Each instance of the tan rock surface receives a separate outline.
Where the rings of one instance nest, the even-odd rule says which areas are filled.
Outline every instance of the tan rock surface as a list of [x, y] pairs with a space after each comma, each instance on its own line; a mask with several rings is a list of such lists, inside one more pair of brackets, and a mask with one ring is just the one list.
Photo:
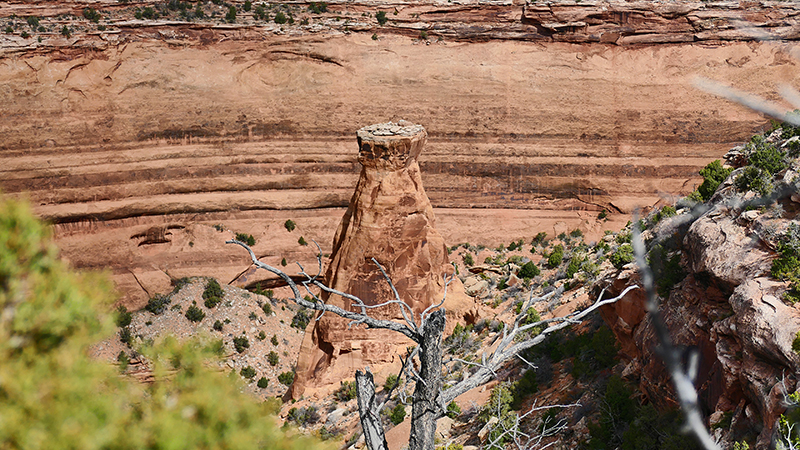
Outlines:
[[[403, 321], [405, 317], [418, 323], [420, 315], [430, 306], [438, 304], [446, 297], [443, 307], [448, 311], [448, 326], [450, 330], [477, 306], [466, 294], [460, 280], [454, 277], [447, 288], [445, 280], [454, 275], [444, 240], [436, 230], [434, 212], [423, 187], [417, 160], [426, 142], [427, 134], [423, 127], [401, 122], [362, 127], [357, 133], [361, 173], [348, 209], [341, 222], [334, 238], [333, 249], [326, 274], [329, 287], [358, 297], [371, 307], [396, 299], [393, 290], [375, 263], [384, 268], [399, 297], [411, 309], [402, 311], [397, 303], [370, 309], [369, 315], [382, 319]], [[340, 379], [354, 377], [354, 368], [394, 362], [410, 342], [403, 335], [387, 330], [369, 330], [362, 326], [351, 326], [350, 320], [327, 314], [309, 325], [298, 362], [296, 379], [292, 389], [294, 399], [302, 396], [306, 388], [336, 384]], [[355, 311], [360, 311], [341, 296], [325, 294], [321, 297], [326, 302]]]

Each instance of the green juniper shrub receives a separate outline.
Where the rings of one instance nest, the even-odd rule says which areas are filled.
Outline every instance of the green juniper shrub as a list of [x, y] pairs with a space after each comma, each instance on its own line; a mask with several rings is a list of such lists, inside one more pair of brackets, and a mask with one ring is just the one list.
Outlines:
[[38, 28], [40, 26], [38, 17], [34, 16], [28, 16], [26, 20], [29, 26], [34, 30]]
[[221, 321], [217, 320], [216, 320], [212, 326], [213, 330], [220, 332], [223, 330], [223, 324]]
[[309, 11], [315, 14], [320, 14], [326, 12], [327, 12], [327, 3], [325, 2], [311, 2], [311, 3], [308, 8]]
[[272, 308], [269, 302], [264, 302], [263, 306], [262, 304], [262, 309], [265, 314], [265, 315], [270, 316], [273, 314]]
[[190, 322], [198, 322], [202, 321], [205, 317], [205, 313], [193, 303], [193, 304], [188, 307], [185, 316]]
[[274, 334], [270, 341], [274, 346], [278, 346], [279, 345], [279, 341], [278, 340], [277, 335]]
[[286, 16], [282, 11], [278, 11], [274, 17], [273, 19], [274, 23], [279, 24], [285, 24], [288, 20]]
[[20, 36], [25, 39], [29, 38], [30, 36], [30, 34], [26, 31], [22, 31], [21, 35]]
[[622, 232], [618, 233], [615, 237], [615, 241], [619, 244], [630, 244], [632, 241], [632, 233], [629, 231], [625, 232]]
[[475, 264], [473, 256], [471, 253], [465, 253], [462, 258], [465, 265], [465, 266], [469, 267], [474, 265]]
[[254, 13], [253, 14], [255, 19], [265, 21], [269, 20], [269, 18], [268, 14], [263, 6], [259, 5], [254, 9]]
[[88, 20], [94, 23], [98, 23], [101, 17], [101, 16], [97, 11], [92, 8], [85, 8], [83, 11], [83, 17]]
[[577, 255], [571, 258], [566, 272], [566, 278], [571, 279], [575, 274], [579, 272], [581, 268], [583, 263], [585, 262], [585, 258]]
[[127, 326], [120, 329], [118, 334], [119, 334], [120, 341], [125, 344], [129, 347], [131, 347], [133, 342], [133, 336], [130, 327], [127, 327]]
[[216, 307], [222, 300], [223, 295], [224, 297], [224, 292], [217, 280], [213, 278], [209, 278], [207, 282], [206, 286], [203, 292], [202, 297], [204, 300], [204, 305], [210, 309]]
[[245, 378], [249, 380], [251, 380], [256, 376], [256, 372], [254, 368], [253, 367], [248, 365], [249, 366], [243, 367], [240, 371], [240, 375]]
[[117, 357], [117, 362], [118, 360], [120, 372], [125, 372], [129, 366], [130, 360], [128, 356], [124, 350], [120, 351]]
[[302, 246], [307, 246], [308, 244], [306, 240], [301, 236], [298, 240], [298, 244]]
[[258, 381], [257, 383], [257, 387], [264, 389], [268, 387], [269, 381], [266, 377], [262, 376]]
[[[284, 223], [284, 227], [285, 227], [287, 231], [292, 232], [296, 227], [296, 226], [295, 222], [290, 219], [289, 219]], [[277, 20], [276, 23], [278, 23]]]
[[293, 383], [295, 374], [290, 371], [286, 371], [288, 372], [282, 372], [278, 377], [279, 382], [284, 385], [289, 386]]
[[570, 232], [570, 236], [574, 238], [582, 238], [583, 236], [583, 234], [581, 230], [580, 229], [576, 229]]
[[386, 16], [386, 12], [384, 11], [378, 11], [376, 14], [376, 18], [379, 24], [379, 25], [383, 26], [388, 20]]
[[618, 247], [616, 251], [610, 255], [609, 259], [614, 267], [620, 270], [626, 265], [633, 262], [634, 258], [633, 249], [631, 244], [623, 244]]
[[279, 357], [277, 353], [274, 351], [270, 351], [267, 358], [270, 365], [274, 367], [274, 366], [278, 365], [279, 361]]
[[257, 339], [261, 341], [262, 341], [266, 339], [266, 335], [264, 331], [262, 330], [258, 332]]
[[544, 243], [547, 236], [546, 232], [539, 232], [532, 240], [530, 244], [530, 245], [535, 246], [541, 245]]
[[518, 410], [522, 408], [524, 400], [530, 396], [538, 392], [539, 388], [536, 371], [533, 369], [528, 369], [512, 386], [512, 393], [513, 399], [511, 405], [511, 409]]
[[345, 402], [354, 399], [356, 396], [356, 383], [353, 381], [341, 381], [340, 386], [334, 393], [334, 397], [339, 401]]
[[257, 320], [258, 317], [256, 313], [251, 311], [248, 317], [251, 320]]
[[236, 22], [236, 18], [237, 10], [235, 6], [231, 5], [228, 10], [225, 18], [228, 23], [234, 23]]
[[707, 202], [716, 191], [719, 185], [729, 176], [732, 171], [732, 168], [723, 168], [720, 160], [715, 160], [710, 163], [700, 170], [699, 174], [703, 177], [703, 181], [697, 190], [698, 193], [703, 202]]
[[132, 318], [132, 313], [128, 312], [127, 308], [123, 305], [119, 305], [116, 311], [116, 316], [115, 321], [118, 328], [126, 327], [131, 324]]
[[608, 215], [608, 214], [607, 210], [604, 209], [598, 214], [597, 219], [599, 220], [603, 220], [607, 219]]
[[390, 412], [389, 417], [390, 421], [395, 425], [402, 423], [405, 418], [406, 414], [405, 407], [402, 403], [398, 403]]
[[286, 258], [282, 258], [281, 263], [280, 263], [283, 267], [287, 266], [287, 262]]
[[614, 375], [607, 380], [602, 400], [605, 407], [601, 409], [600, 420], [596, 423], [589, 423], [590, 438], [586, 447], [592, 450], [596, 449], [617, 448], [624, 450], [648, 449], [659, 450], [678, 449], [693, 450], [701, 448], [692, 438], [681, 433], [682, 418], [680, 411], [658, 412], [652, 404], [642, 405], [634, 399], [632, 389], [625, 384], [620, 377]]
[[675, 252], [671, 255], [663, 245], [660, 244], [653, 247], [650, 252], [648, 262], [651, 269], [656, 280], [657, 291], [660, 296], [665, 298], [668, 297], [670, 292], [675, 285], [686, 277], [686, 272], [681, 268], [680, 261], [681, 256], [680, 252]]
[[559, 266], [563, 260], [564, 256], [564, 247], [560, 244], [555, 246], [551, 252], [546, 257], [547, 263], [550, 268], [555, 268]]
[[383, 391], [387, 392], [395, 388], [399, 385], [400, 380], [398, 376], [394, 374], [390, 374], [386, 379], [383, 386]]
[[251, 0], [246, 0], [243, 5], [243, 9], [245, 12], [249, 12], [250, 11], [252, 7], [252, 3]]
[[[70, 28], [66, 25], [65, 24], [62, 28], [60, 33], [65, 37], [68, 38], [72, 37], [71, 36], [71, 32]], [[7, 30], [11, 28], [9, 26], [6, 31], [6, 32], [10, 32]], [[14, 30], [10, 31], [13, 32], [13, 31]]]
[[498, 282], [496, 288], [498, 290], [504, 290], [508, 287], [507, 285], [507, 281], [509, 281], [505, 278], [501, 278]]
[[304, 331], [311, 319], [311, 315], [306, 308], [302, 308], [297, 311], [293, 317], [292, 322], [290, 326]]
[[517, 273], [517, 276], [523, 279], [528, 280], [532, 279], [540, 274], [540, 269], [532, 261], [528, 261], [520, 267]]
[[460, 407], [455, 401], [451, 401], [447, 406], [446, 411], [446, 415], [451, 419], [455, 419], [459, 416], [461, 415], [462, 411]]
[[235, 237], [235, 240], [245, 243], [249, 246], [254, 246], [256, 242], [255, 238], [252, 235], [244, 233], [237, 233]]
[[238, 336], [233, 338], [233, 342], [235, 350], [239, 353], [243, 353], [246, 349], [250, 347], [249, 341], [246, 336]]
[[673, 206], [665, 205], [654, 217], [654, 222], [657, 223], [663, 219], [675, 216], [677, 212]]

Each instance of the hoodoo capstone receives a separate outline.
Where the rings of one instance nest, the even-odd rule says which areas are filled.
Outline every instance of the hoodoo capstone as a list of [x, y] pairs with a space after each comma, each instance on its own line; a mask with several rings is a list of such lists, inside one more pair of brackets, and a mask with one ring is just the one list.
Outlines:
[[[427, 134], [423, 126], [402, 122], [366, 126], [357, 132], [359, 150], [358, 161], [363, 166], [354, 194], [334, 237], [333, 248], [326, 276], [331, 288], [357, 296], [368, 305], [378, 305], [394, 299], [394, 293], [376, 263], [383, 267], [401, 299], [413, 310], [416, 320], [425, 309], [446, 299], [443, 305], [447, 312], [449, 329], [459, 320], [474, 320], [475, 302], [465, 294], [461, 282], [455, 276], [446, 287], [446, 280], [451, 278], [454, 268], [449, 262], [447, 248], [441, 235], [436, 231], [433, 209], [423, 188], [417, 159], [426, 143]], [[350, 326], [350, 321], [331, 314], [326, 314], [307, 328], [296, 370], [297, 375], [290, 394], [297, 399], [307, 388], [337, 385], [339, 380], [353, 376], [355, 370], [364, 366], [391, 363], [411, 342], [399, 333], [383, 330], [366, 329], [363, 325]], [[376, 318], [403, 320], [400, 308], [396, 303], [369, 310], [369, 314]], [[355, 310], [349, 302], [338, 296], [322, 295], [326, 302]]]

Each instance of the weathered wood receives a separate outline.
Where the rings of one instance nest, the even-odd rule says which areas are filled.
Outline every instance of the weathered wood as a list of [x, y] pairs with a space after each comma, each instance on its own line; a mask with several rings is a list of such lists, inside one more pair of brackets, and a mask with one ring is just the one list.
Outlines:
[[409, 444], [409, 450], [427, 450], [435, 448], [435, 440], [436, 421], [442, 414], [442, 408], [438, 403], [442, 385], [442, 337], [445, 325], [445, 311], [440, 309], [433, 312], [424, 323], [420, 345], [419, 357], [420, 361], [419, 379], [417, 380], [413, 399], [411, 429]]
[[356, 390], [360, 419], [367, 447], [370, 450], [385, 450], [388, 448], [375, 396], [375, 391], [374, 378], [368, 367], [365, 372], [356, 371]]

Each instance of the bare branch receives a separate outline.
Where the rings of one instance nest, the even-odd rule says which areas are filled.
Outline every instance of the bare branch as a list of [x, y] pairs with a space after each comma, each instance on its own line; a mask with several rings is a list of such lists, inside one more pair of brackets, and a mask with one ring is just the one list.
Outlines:
[[[613, 303], [624, 297], [632, 290], [639, 288], [635, 284], [628, 287], [616, 297], [604, 300], [600, 299], [587, 309], [570, 316], [545, 320], [514, 329], [502, 339], [490, 357], [479, 365], [480, 369], [469, 377], [441, 393], [443, 403], [447, 404], [460, 395], [472, 389], [485, 383], [494, 377], [496, 369], [508, 360], [514, 357], [529, 348], [539, 344], [550, 334], [578, 322], [602, 306]], [[537, 335], [530, 339], [515, 343], [515, 338], [522, 332], [534, 327], [545, 324], [551, 324]]]
[[646, 262], [645, 257], [646, 252], [638, 227], [634, 226], [632, 243], [636, 260], [646, 295], [646, 309], [650, 317], [659, 345], [656, 350], [664, 362], [672, 378], [677, 396], [686, 417], [686, 424], [688, 431], [692, 433], [706, 450], [722, 450], [710, 435], [704, 425], [700, 409], [698, 397], [693, 381], [693, 374], [682, 366], [681, 360], [682, 352], [673, 345], [669, 332], [660, 314], [658, 300], [653, 281], [653, 274]]
[[754, 95], [725, 86], [720, 83], [705, 78], [699, 77], [695, 79], [693, 84], [698, 88], [706, 92], [722, 97], [769, 116], [780, 121], [789, 123], [795, 126], [800, 126], [800, 117], [795, 115], [789, 114], [777, 104], [773, 103]]
[[[420, 337], [415, 331], [408, 326], [393, 321], [376, 319], [367, 315], [346, 310], [337, 306], [321, 302], [311, 302], [303, 298], [297, 285], [288, 274], [257, 259], [251, 248], [246, 244], [237, 240], [230, 240], [225, 243], [239, 245], [247, 250], [254, 265], [275, 274], [284, 280], [291, 289], [294, 296], [292, 300], [301, 306], [318, 311], [329, 311], [342, 317], [351, 320], [353, 324], [364, 324], [369, 328], [388, 329], [402, 334], [417, 342]], [[352, 301], [358, 305], [364, 305], [363, 301], [357, 297], [328, 287], [318, 279], [309, 278], [308, 282], [326, 292], [337, 295]]]

